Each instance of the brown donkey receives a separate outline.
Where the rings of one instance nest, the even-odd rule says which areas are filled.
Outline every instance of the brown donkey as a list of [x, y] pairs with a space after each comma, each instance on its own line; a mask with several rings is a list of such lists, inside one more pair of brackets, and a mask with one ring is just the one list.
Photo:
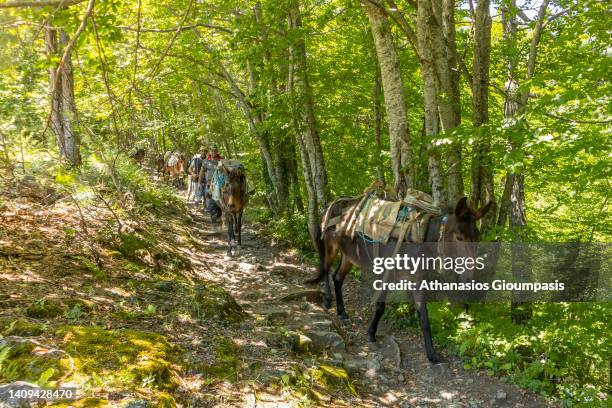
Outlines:
[[236, 252], [240, 251], [241, 243], [242, 216], [248, 200], [246, 175], [243, 168], [229, 168], [221, 165], [218, 169], [216, 174], [220, 174], [220, 178], [224, 176], [225, 180], [220, 189], [220, 199], [217, 203], [221, 209], [226, 224], [228, 236], [228, 242], [227, 255], [232, 256], [232, 244], [234, 240]]
[[[380, 243], [376, 249], [372, 243], [360, 238], [353, 239], [340, 231], [336, 231], [336, 227], [325, 228], [324, 224], [318, 227], [317, 236], [319, 259], [318, 276], [308, 282], [313, 283], [323, 281], [325, 289], [325, 307], [331, 307], [331, 291], [328, 278], [330, 266], [339, 251], [341, 255], [341, 261], [333, 276], [337, 313], [342, 320], [348, 320], [342, 294], [342, 284], [347, 274], [353, 265], [359, 268], [366, 274], [373, 270], [373, 259], [372, 254], [377, 253], [376, 257], [395, 257], [397, 240], [391, 240], [385, 244]], [[397, 254], [414, 256], [418, 253], [428, 252], [429, 255], [442, 256], [449, 254], [432, 253], [432, 248], [440, 248], [436, 243], [452, 242], [459, 252], [453, 255], [475, 256], [474, 243], [480, 241], [480, 234], [475, 222], [487, 213], [490, 207], [491, 202], [477, 210], [469, 208], [466, 196], [457, 203], [454, 210], [431, 219], [424, 234], [425, 242], [420, 244], [406, 242], [401, 245]], [[413, 297], [419, 316], [421, 328], [424, 338], [426, 354], [431, 363], [441, 362], [434, 349], [425, 298], [422, 292], [412, 291]], [[346, 208], [357, 205], [360, 199], [345, 198], [334, 202], [326, 210], [323, 217], [324, 223], [329, 219], [347, 214]], [[376, 299], [376, 311], [368, 330], [368, 340], [375, 343], [378, 324], [385, 310], [386, 292]], [[420, 270], [409, 278], [418, 283], [426, 278], [425, 271]], [[467, 273], [460, 276], [463, 281], [469, 281], [471, 275]]]

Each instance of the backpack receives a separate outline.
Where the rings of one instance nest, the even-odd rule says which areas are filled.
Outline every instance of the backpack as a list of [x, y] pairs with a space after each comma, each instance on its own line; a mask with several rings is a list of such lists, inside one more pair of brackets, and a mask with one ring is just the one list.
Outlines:
[[198, 157], [194, 157], [196, 158], [193, 158], [190, 164], [190, 168], [192, 165], [194, 168], [194, 174], [198, 175], [200, 171], [202, 164], [202, 159]]

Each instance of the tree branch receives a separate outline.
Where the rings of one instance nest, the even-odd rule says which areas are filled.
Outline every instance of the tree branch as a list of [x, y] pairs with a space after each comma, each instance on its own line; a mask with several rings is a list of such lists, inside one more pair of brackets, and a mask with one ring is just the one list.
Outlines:
[[141, 26], [141, 15], [142, 1], [138, 0], [137, 23], [136, 35], [134, 51], [134, 65], [132, 78], [132, 82], [130, 88], [128, 92], [128, 104], [131, 104], [131, 99], [132, 91], [136, 84], [136, 76], [138, 64], [138, 54], [140, 38]]
[[24, 8], [28, 7], [33, 8], [39, 7], [54, 6], [68, 6], [78, 4], [83, 2], [87, 0], [41, 0], [39, 1], [11, 1], [0, 3], [0, 8]]
[[179, 31], [179, 32], [184, 31], [195, 29], [199, 27], [208, 28], [217, 30], [229, 33], [233, 33], [231, 30], [221, 26], [201, 23], [197, 23], [192, 25], [160, 29], [150, 28], [140, 28], [140, 29], [127, 26], [118, 26], [116, 27], [124, 30], [144, 32], [157, 33], [167, 33]]
[[160, 57], [156, 64], [150, 72], [150, 77], [153, 77], [167, 54], [169, 52], [182, 28], [188, 16], [192, 6], [194, 0], [190, 0], [186, 10], [180, 22], [178, 27], [176, 27], [174, 34], [171, 39], [166, 48]]
[[[529, 55], [527, 63], [527, 70], [526, 79], [527, 81], [531, 80], [535, 72], [535, 67], [538, 50], [538, 47], [543, 29], [549, 2], [551, 0], [544, 0], [541, 5], [538, 14], [533, 34], [532, 42], [531, 42]], [[521, 94], [520, 98], [521, 106], [525, 106], [529, 97], [529, 89], [527, 89]]]

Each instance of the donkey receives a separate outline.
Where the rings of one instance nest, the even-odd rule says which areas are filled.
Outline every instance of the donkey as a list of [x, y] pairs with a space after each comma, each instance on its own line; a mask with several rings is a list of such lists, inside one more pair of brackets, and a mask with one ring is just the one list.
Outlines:
[[[359, 198], [347, 198], [333, 202], [324, 214], [322, 225], [317, 228], [317, 248], [319, 256], [318, 276], [307, 283], [324, 282], [325, 292], [325, 308], [331, 307], [331, 291], [328, 278], [330, 266], [339, 251], [341, 255], [341, 261], [333, 276], [337, 313], [341, 320], [347, 321], [349, 317], [345, 309], [342, 293], [342, 285], [347, 274], [353, 265], [365, 272], [371, 271], [373, 266], [372, 254], [378, 251], [377, 257], [392, 257], [395, 251], [396, 240], [391, 240], [385, 244], [381, 244], [375, 249], [373, 244], [361, 239], [353, 239], [332, 227], [325, 229], [325, 223], [328, 218], [345, 215], [347, 207], [358, 205]], [[442, 215], [433, 217], [429, 222], [425, 234], [425, 243], [402, 243], [397, 253], [401, 255], [430, 251], [435, 247], [434, 243], [454, 242], [453, 247], [465, 256], [475, 256], [474, 244], [480, 240], [480, 233], [475, 222], [484, 216], [492, 205], [489, 203], [478, 209], [469, 208], [467, 197], [462, 197], [452, 211], [447, 211]], [[412, 292], [419, 318], [427, 357], [434, 364], [441, 361], [434, 349], [425, 298], [423, 292]], [[368, 329], [368, 341], [375, 342], [378, 325], [385, 309], [386, 292], [382, 292], [376, 301], [376, 309], [374, 317]], [[418, 283], [425, 278], [425, 271], [418, 271], [410, 278]], [[460, 278], [467, 282], [472, 277], [466, 272]]]
[[221, 209], [217, 203], [212, 197], [212, 188], [214, 179], [214, 175], [218, 166], [218, 160], [213, 160], [205, 159], [198, 176], [198, 181], [205, 186], [205, 202], [204, 209], [209, 212], [212, 224], [217, 224], [220, 218], [222, 213]]
[[228, 168], [221, 164], [217, 171], [225, 175], [225, 181], [220, 190], [220, 198], [217, 203], [221, 209], [227, 229], [228, 241], [227, 256], [232, 256], [232, 244], [234, 241], [236, 252], [240, 251], [241, 245], [242, 215], [248, 200], [246, 176], [243, 168]]
[[136, 151], [129, 156], [130, 158], [131, 159], [141, 167], [142, 167], [145, 159], [146, 154], [146, 150], [143, 148], [138, 148]]
[[180, 153], [174, 152], [167, 152], [164, 156], [164, 161], [163, 170], [162, 174], [167, 174], [172, 177], [177, 177], [183, 172], [186, 159], [184, 155]]

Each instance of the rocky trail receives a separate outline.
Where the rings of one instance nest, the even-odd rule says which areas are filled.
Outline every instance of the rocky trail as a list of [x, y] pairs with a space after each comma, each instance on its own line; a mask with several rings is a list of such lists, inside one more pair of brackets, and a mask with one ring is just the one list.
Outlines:
[[[327, 311], [322, 306], [323, 293], [320, 287], [301, 283], [316, 272], [314, 267], [302, 261], [295, 252], [272, 247], [258, 236], [257, 231], [248, 226], [244, 229], [242, 251], [231, 259], [225, 256], [225, 232], [219, 227], [213, 226], [197, 211], [192, 208], [193, 236], [197, 237], [201, 252], [191, 254], [195, 271], [204, 279], [216, 282], [231, 294], [248, 316], [238, 328], [243, 358], [256, 363], [259, 372], [241, 396], [238, 406], [271, 407], [295, 405], [295, 395], [306, 395], [302, 403], [326, 406], [463, 407], [530, 407], [549, 406], [548, 402], [532, 393], [490, 377], [483, 372], [464, 370], [459, 359], [441, 353], [447, 362], [432, 366], [424, 355], [420, 330], [396, 332], [385, 317], [381, 323], [377, 344], [367, 343], [365, 330], [371, 314], [367, 305], [359, 301], [359, 284], [349, 277], [345, 284], [346, 302], [351, 322], [342, 326], [333, 309]], [[299, 376], [309, 367], [337, 368], [347, 370], [337, 374], [341, 382], [348, 373], [347, 383], [336, 395], [317, 391], [313, 381], [309, 383]], [[268, 386], [280, 379], [284, 391]]]
[[397, 329], [392, 318], [382, 318], [377, 343], [367, 343], [366, 329], [371, 315], [370, 305], [361, 298], [359, 283], [350, 276], [343, 285], [350, 323], [341, 324], [334, 311], [322, 308], [322, 287], [302, 283], [317, 272], [297, 251], [269, 242], [258, 223], [244, 225], [242, 251], [230, 259], [226, 255], [226, 235], [222, 227], [212, 225], [200, 207], [179, 205], [121, 215], [121, 229], [116, 229], [117, 214], [91, 204], [78, 212], [67, 200], [51, 205], [15, 194], [0, 215], [0, 407], [29, 406], [13, 401], [6, 404], [6, 396], [27, 382], [29, 387], [76, 387], [79, 396], [77, 401], [41, 401], [43, 406], [60, 408], [273, 407], [315, 406], [356, 407], [538, 407], [551, 405], [546, 399], [478, 371], [464, 371], [462, 362], [438, 349], [446, 363], [432, 366], [425, 357], [419, 329]]

